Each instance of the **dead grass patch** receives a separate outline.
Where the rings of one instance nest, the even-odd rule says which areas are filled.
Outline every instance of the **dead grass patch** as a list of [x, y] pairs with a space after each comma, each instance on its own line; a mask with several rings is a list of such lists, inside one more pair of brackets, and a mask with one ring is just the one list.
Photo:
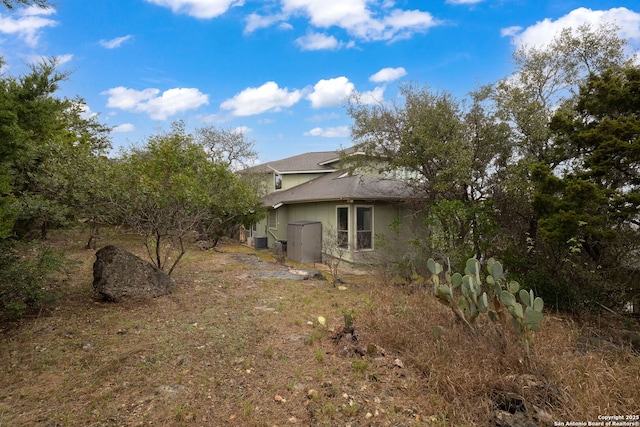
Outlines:
[[432, 418], [445, 419], [452, 425], [476, 425], [493, 419], [496, 412], [520, 398], [534, 422], [545, 425], [557, 420], [598, 421], [598, 415], [611, 414], [637, 414], [640, 395], [640, 355], [628, 346], [611, 344], [604, 347], [595, 346], [582, 353], [576, 343], [581, 335], [580, 329], [569, 317], [548, 314], [541, 332], [535, 334], [532, 365], [525, 364], [524, 352], [511, 330], [485, 320], [479, 325], [477, 334], [471, 334], [456, 322], [449, 309], [439, 304], [425, 289], [405, 294], [387, 286], [375, 286], [370, 291], [371, 304], [361, 317], [368, 337], [391, 353], [397, 354], [420, 376], [415, 387], [429, 398], [423, 402], [422, 412]]
[[[93, 300], [91, 268], [95, 258], [79, 232], [54, 235], [51, 243], [77, 262], [52, 314], [27, 320], [18, 327], [4, 332], [0, 339], [0, 426], [31, 425], [39, 426], [208, 425], [267, 426], [278, 425], [437, 425], [442, 426], [489, 425], [498, 406], [518, 405], [518, 397], [548, 413], [552, 420], [597, 420], [597, 415], [637, 413], [640, 399], [640, 357], [621, 345], [580, 348], [584, 328], [561, 316], [549, 315], [535, 341], [533, 368], [522, 364], [522, 352], [508, 332], [487, 322], [476, 336], [469, 335], [427, 291], [408, 293], [396, 287], [377, 283], [372, 276], [343, 276], [347, 290], [332, 287], [328, 281], [261, 279], [250, 274], [257, 269], [283, 268], [265, 251], [257, 252], [259, 263], [243, 264], [237, 254], [257, 254], [252, 249], [227, 243], [218, 251], [189, 250], [173, 275], [178, 285], [175, 294], [148, 301], [105, 303]], [[99, 244], [115, 244], [144, 257], [144, 249], [135, 236], [110, 233]], [[344, 313], [354, 316], [354, 332], [334, 339], [344, 324]], [[326, 317], [326, 327], [318, 323], [318, 316]]]

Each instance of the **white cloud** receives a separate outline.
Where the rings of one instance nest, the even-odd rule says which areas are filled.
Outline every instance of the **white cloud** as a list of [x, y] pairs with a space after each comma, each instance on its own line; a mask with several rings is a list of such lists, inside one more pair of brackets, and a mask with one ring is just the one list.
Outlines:
[[294, 28], [292, 25], [287, 22], [281, 22], [278, 26], [279, 29], [284, 30], [293, 30]]
[[298, 90], [290, 91], [286, 88], [279, 88], [275, 82], [271, 81], [266, 83], [259, 87], [255, 88], [251, 87], [244, 90], [237, 94], [232, 98], [225, 101], [221, 104], [221, 108], [225, 110], [231, 110], [233, 115], [238, 116], [248, 116], [260, 114], [269, 111], [279, 111], [284, 107], [289, 107], [295, 104], [300, 100], [302, 93]]
[[310, 130], [304, 133], [305, 136], [315, 136], [331, 138], [342, 138], [349, 137], [350, 133], [350, 128], [347, 126], [340, 126], [336, 127], [332, 127], [324, 128], [317, 127]]
[[57, 26], [58, 22], [54, 20], [43, 17], [55, 13], [53, 9], [45, 9], [35, 6], [31, 6], [20, 11], [15, 19], [9, 16], [0, 14], [0, 33], [15, 35], [23, 39], [28, 46], [35, 47], [38, 42], [41, 30], [47, 27]]
[[[32, 54], [22, 55], [27, 60], [24, 62], [31, 64], [49, 63], [52, 58], [50, 55]], [[53, 57], [56, 65], [62, 65], [67, 63], [73, 60], [74, 56], [73, 54], [64, 54]]]
[[438, 24], [428, 12], [416, 10], [407, 11], [393, 10], [390, 15], [386, 16], [382, 21], [385, 29], [379, 37], [386, 40], [391, 39], [408, 38], [415, 32], [424, 32], [429, 28]]
[[377, 87], [372, 91], [368, 91], [359, 93], [358, 96], [359, 102], [369, 105], [374, 104], [378, 104], [382, 102], [385, 89], [384, 87]]
[[108, 49], [112, 49], [120, 47], [123, 43], [131, 39], [133, 37], [130, 35], [126, 35], [126, 36], [119, 37], [109, 40], [100, 39], [99, 44]]
[[253, 129], [249, 127], [245, 126], [239, 126], [232, 130], [232, 132], [235, 134], [240, 135], [245, 135], [253, 131]]
[[135, 127], [133, 124], [129, 123], [125, 123], [114, 127], [111, 132], [118, 133], [124, 133], [131, 132], [135, 131]]
[[321, 2], [312, 0], [283, 0], [283, 9], [288, 14], [300, 14], [307, 15], [310, 19], [312, 24], [318, 27], [326, 28], [332, 26], [339, 26], [345, 28], [349, 28], [369, 22], [371, 19], [371, 12], [367, 9], [365, 0], [326, 0]]
[[501, 36], [504, 37], [511, 37], [515, 36], [522, 31], [522, 27], [520, 26], [512, 26], [501, 29]]
[[330, 113], [318, 114], [314, 115], [306, 119], [306, 121], [313, 122], [320, 122], [328, 120], [337, 119], [341, 117], [338, 113], [334, 112], [328, 112]]
[[338, 27], [347, 31], [350, 35], [366, 41], [381, 40], [392, 40], [409, 37], [415, 33], [422, 33], [432, 27], [441, 24], [430, 13], [417, 10], [388, 9], [393, 6], [393, 2], [385, 2], [377, 10], [371, 9], [376, 3], [366, 0], [282, 0], [284, 14], [289, 15], [302, 15], [308, 17], [312, 25], [318, 28]]
[[164, 120], [168, 117], [179, 113], [198, 108], [202, 105], [208, 104], [208, 95], [203, 94], [197, 88], [175, 88], [167, 90], [161, 94], [159, 89], [154, 88], [150, 88], [140, 91], [133, 89], [122, 87], [115, 87], [104, 92], [102, 94], [109, 95], [107, 107], [121, 109], [127, 111], [140, 112], [148, 114], [153, 120]]
[[55, 61], [57, 65], [62, 65], [69, 62], [73, 59], [74, 55], [72, 54], [66, 54], [62, 55], [59, 55], [55, 57]]
[[197, 18], [206, 19], [214, 18], [223, 14], [230, 8], [244, 5], [244, 0], [146, 0], [149, 2], [161, 6], [170, 8], [175, 13], [183, 13]]
[[333, 50], [338, 49], [341, 45], [338, 41], [334, 36], [328, 36], [324, 34], [312, 32], [304, 36], [300, 37], [296, 39], [296, 43], [304, 50]]
[[[276, 23], [281, 22], [286, 19], [286, 16], [280, 15], [260, 15], [253, 13], [249, 14], [246, 20], [246, 25], [244, 31], [245, 34], [251, 33], [259, 29], [268, 27]], [[291, 29], [291, 25], [284, 27], [281, 26], [282, 29]]]
[[110, 89], [102, 93], [110, 96], [107, 103], [107, 107], [112, 108], [116, 108], [128, 111], [134, 111], [143, 103], [156, 96], [160, 91], [154, 88], [149, 88], [142, 91], [126, 88], [122, 86]]
[[208, 104], [208, 95], [203, 94], [197, 88], [175, 88], [165, 91], [160, 97], [156, 97], [149, 100], [146, 107], [146, 111], [150, 114], [151, 118], [159, 120], [163, 120], [172, 115], [185, 111], [198, 108], [202, 105]]
[[314, 87], [312, 92], [306, 97], [311, 103], [312, 108], [326, 108], [343, 106], [352, 96], [357, 96], [360, 103], [367, 104], [374, 104], [382, 102], [385, 89], [385, 87], [376, 87], [373, 91], [360, 92], [356, 91], [355, 86], [348, 78], [342, 76], [336, 78], [318, 81]]
[[379, 71], [371, 76], [370, 76], [369, 80], [372, 82], [389, 82], [394, 81], [398, 79], [407, 75], [406, 71], [402, 66], [397, 68], [384, 68]]
[[80, 111], [81, 117], [88, 120], [94, 118], [98, 116], [98, 113], [93, 112], [90, 107], [86, 104], [82, 103], [76, 103], [77, 108], [78, 107]]
[[306, 97], [311, 103], [312, 108], [336, 107], [343, 105], [348, 98], [355, 92], [355, 85], [342, 75], [341, 77], [326, 80], [322, 79], [314, 86], [313, 91]]
[[508, 36], [512, 36], [512, 43], [517, 46], [525, 46], [540, 47], [549, 43], [564, 28], [572, 27], [575, 28], [584, 24], [590, 24], [594, 27], [604, 23], [613, 23], [620, 27], [619, 35], [623, 38], [629, 40], [631, 44], [640, 45], [640, 13], [634, 12], [623, 7], [606, 10], [594, 10], [582, 7], [572, 11], [568, 14], [561, 17], [554, 21], [547, 19], [536, 23], [520, 32], [514, 31], [514, 27], [510, 27], [502, 30], [502, 34]]

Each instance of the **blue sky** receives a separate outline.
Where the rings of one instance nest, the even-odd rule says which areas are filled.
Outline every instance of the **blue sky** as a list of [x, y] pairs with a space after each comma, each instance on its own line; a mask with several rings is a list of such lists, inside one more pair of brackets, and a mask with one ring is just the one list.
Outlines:
[[113, 127], [112, 140], [115, 148], [143, 143], [146, 137], [168, 128], [172, 121], [182, 119], [189, 130], [210, 124], [222, 129], [242, 131], [254, 143], [262, 162], [310, 151], [327, 151], [350, 146], [349, 127], [352, 122], [345, 109], [345, 100], [356, 92], [371, 102], [387, 102], [396, 99], [398, 84], [411, 82], [450, 92], [460, 98], [479, 86], [507, 77], [512, 70], [511, 55], [516, 46], [545, 44], [561, 28], [585, 23], [616, 22], [634, 50], [640, 51], [640, 5], [637, 0], [600, 1], [576, 0], [262, 0], [53, 0], [54, 9], [17, 8], [11, 12], [0, 6], [0, 53], [6, 62], [4, 74], [21, 74], [27, 65], [44, 57], [58, 57], [61, 70], [73, 72], [60, 93], [68, 97], [81, 96], [101, 122]]

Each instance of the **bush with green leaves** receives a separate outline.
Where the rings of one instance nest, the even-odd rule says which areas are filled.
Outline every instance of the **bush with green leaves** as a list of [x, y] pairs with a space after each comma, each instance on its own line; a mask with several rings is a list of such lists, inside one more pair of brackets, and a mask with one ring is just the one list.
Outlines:
[[159, 268], [171, 274], [185, 253], [187, 240], [199, 235], [212, 241], [214, 246], [220, 238], [245, 222], [254, 222], [266, 213], [257, 194], [251, 186], [233, 173], [228, 163], [219, 161], [214, 162], [205, 148], [194, 140], [194, 136], [186, 131], [184, 123], [176, 120], [171, 126], [171, 130], [150, 136], [143, 147], [134, 147], [122, 153], [111, 186], [117, 189], [112, 201], [123, 222], [141, 235], [151, 261]]
[[[30, 66], [29, 72], [19, 76], [0, 75], [0, 181], [0, 237], [39, 237], [44, 239], [51, 229], [70, 226], [95, 215], [97, 197], [96, 192], [109, 186], [96, 173], [97, 164], [107, 153], [110, 147], [109, 133], [110, 128], [100, 123], [96, 116], [86, 117], [87, 105], [81, 97], [71, 98], [63, 97], [58, 94], [61, 85], [70, 74], [56, 70], [58, 63], [54, 58]], [[0, 57], [0, 69], [4, 63]]]
[[[17, 321], [29, 314], [37, 311], [46, 305], [54, 301], [55, 297], [51, 285], [55, 281], [54, 276], [64, 266], [64, 256], [44, 246], [16, 247], [10, 242], [0, 242], [0, 322], [9, 321]], [[28, 256], [20, 254], [25, 252]]]
[[406, 284], [414, 282], [417, 277], [422, 277], [428, 273], [426, 265], [427, 259], [432, 253], [429, 242], [430, 235], [429, 230], [425, 228], [422, 221], [398, 217], [390, 221], [388, 231], [375, 234], [375, 244], [376, 250], [362, 257], [374, 269], [387, 280]]

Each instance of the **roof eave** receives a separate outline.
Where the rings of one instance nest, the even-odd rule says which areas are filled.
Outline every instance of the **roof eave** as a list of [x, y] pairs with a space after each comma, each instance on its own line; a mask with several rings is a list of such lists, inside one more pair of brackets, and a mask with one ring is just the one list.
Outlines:
[[282, 175], [291, 174], [306, 174], [327, 173], [332, 173], [337, 171], [339, 169], [321, 169], [317, 170], [303, 170], [281, 171], [276, 171]]
[[342, 196], [344, 197], [322, 198], [298, 200], [279, 201], [276, 203], [271, 205], [264, 203], [270, 208], [277, 209], [286, 205], [291, 205], [309, 203], [332, 202], [332, 201], [339, 202], [352, 201], [365, 202], [401, 202], [406, 200], [406, 198], [396, 197], [370, 197], [348, 196]]
[[[320, 166], [339, 162], [341, 159], [341, 157], [336, 157], [324, 161], [319, 163]], [[346, 154], [347, 158], [355, 155], [364, 155], [365, 153], [361, 151], [354, 151], [354, 152]]]

